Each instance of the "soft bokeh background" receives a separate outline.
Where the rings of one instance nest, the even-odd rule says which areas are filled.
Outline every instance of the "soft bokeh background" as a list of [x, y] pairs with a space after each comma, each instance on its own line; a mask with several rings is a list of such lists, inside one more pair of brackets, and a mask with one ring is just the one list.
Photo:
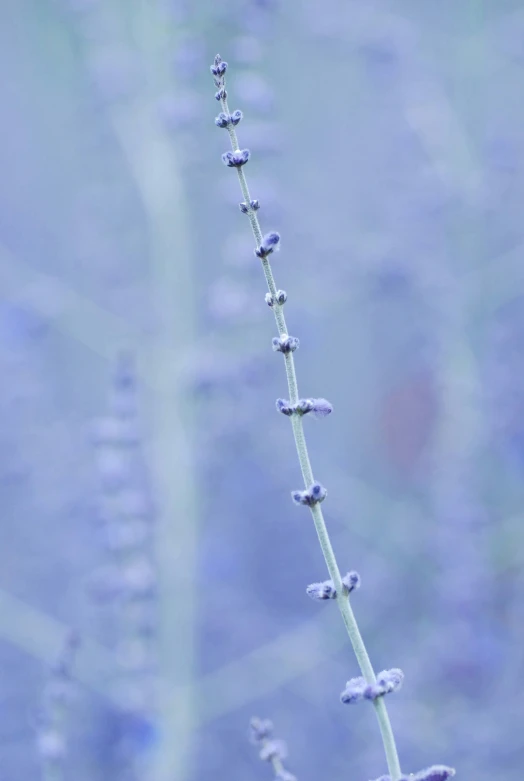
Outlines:
[[[327, 486], [326, 517], [342, 570], [357, 568], [364, 583], [353, 604], [375, 666], [404, 668], [405, 688], [387, 701], [406, 773], [437, 762], [457, 766], [459, 779], [521, 781], [523, 765], [524, 579], [523, 515], [524, 423], [524, 139], [524, 9], [520, 1], [451, 2], [329, 0], [292, 3], [275, 0], [3, 0], [0, 9], [0, 362], [2, 551], [0, 573], [0, 764], [2, 781], [34, 778], [127, 781], [240, 781], [272, 777], [245, 736], [249, 717], [270, 717], [291, 751], [288, 766], [301, 781], [372, 779], [387, 771], [372, 707], [340, 705], [345, 680], [359, 673], [335, 606], [308, 601], [304, 587], [327, 576], [310, 517], [288, 499], [301, 482], [288, 421], [274, 412], [274, 398], [286, 395], [282, 360], [269, 349], [275, 330], [246, 218], [239, 213], [237, 177], [219, 162], [228, 136], [212, 124], [218, 108], [208, 67], [217, 49], [229, 63], [230, 108], [243, 108], [240, 142], [253, 151], [247, 171], [264, 230], [280, 230], [283, 248], [273, 263], [278, 285], [288, 291], [287, 321], [302, 343], [296, 359], [301, 393], [331, 399], [336, 412], [323, 422], [305, 421], [316, 476]], [[67, 637], [74, 627], [82, 643], [68, 663]]]

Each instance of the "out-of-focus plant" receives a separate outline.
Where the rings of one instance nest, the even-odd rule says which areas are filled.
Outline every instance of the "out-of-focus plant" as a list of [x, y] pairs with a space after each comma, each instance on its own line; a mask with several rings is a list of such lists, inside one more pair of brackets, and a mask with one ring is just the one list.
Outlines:
[[110, 752], [123, 777], [140, 778], [150, 748], [156, 740], [157, 720], [155, 693], [157, 674], [156, 645], [157, 603], [157, 587], [153, 546], [153, 510], [147, 486], [139, 417], [137, 379], [132, 361], [128, 355], [121, 355], [117, 365], [110, 414], [96, 422], [93, 432], [103, 490], [100, 516], [100, 528], [109, 563], [94, 581], [95, 593], [110, 611], [110, 642], [115, 650], [119, 678], [114, 683], [114, 695], [119, 707], [112, 720]]
[[74, 662], [79, 643], [79, 636], [72, 631], [67, 634], [62, 651], [57, 661], [53, 666], [43, 689], [40, 707], [37, 717], [36, 744], [42, 767], [42, 776], [45, 781], [61, 781], [65, 777], [63, 764], [67, 751], [67, 720], [70, 701], [74, 692], [73, 669]]
[[[321, 600], [336, 599], [362, 674], [348, 681], [341, 697], [342, 703], [354, 703], [364, 700], [372, 700], [378, 720], [389, 772], [381, 781], [398, 781], [407, 777], [402, 774], [394, 736], [384, 700], [384, 695], [396, 691], [401, 685], [404, 677], [401, 669], [384, 670], [376, 676], [349, 601], [349, 594], [361, 583], [357, 573], [351, 572], [343, 578], [338, 567], [320, 504], [326, 499], [327, 492], [323, 485], [315, 480], [307, 448], [302, 418], [311, 412], [318, 417], [325, 417], [332, 412], [332, 405], [325, 399], [300, 398], [295, 370], [293, 353], [299, 348], [299, 339], [289, 334], [283, 310], [288, 297], [285, 291], [277, 289], [269, 258], [280, 246], [280, 235], [276, 232], [262, 233], [257, 213], [260, 207], [259, 200], [251, 198], [244, 170], [251, 156], [249, 149], [240, 149], [236, 128], [244, 116], [240, 110], [230, 111], [225, 81], [227, 63], [217, 54], [211, 69], [217, 91], [215, 97], [222, 109], [214, 121], [217, 127], [228, 130], [232, 149], [222, 154], [222, 161], [227, 167], [236, 169], [243, 198], [239, 205], [240, 211], [248, 217], [256, 243], [255, 254], [261, 262], [268, 289], [265, 300], [274, 313], [279, 335], [272, 340], [273, 351], [283, 353], [287, 380], [289, 399], [277, 399], [276, 406], [278, 411], [290, 418], [305, 489], [291, 492], [295, 504], [309, 507], [331, 580], [310, 585], [306, 592], [314, 599]], [[439, 764], [417, 774], [418, 781], [444, 781], [455, 774], [454, 769]], [[277, 778], [283, 767], [273, 765]], [[270, 755], [281, 759], [279, 752], [272, 751]]]
[[264, 720], [254, 717], [250, 723], [250, 737], [253, 744], [259, 747], [259, 755], [261, 760], [269, 762], [273, 768], [275, 781], [296, 781], [295, 776], [288, 771], [284, 766], [283, 761], [287, 755], [287, 747], [284, 741], [273, 738], [273, 723], [269, 720]]

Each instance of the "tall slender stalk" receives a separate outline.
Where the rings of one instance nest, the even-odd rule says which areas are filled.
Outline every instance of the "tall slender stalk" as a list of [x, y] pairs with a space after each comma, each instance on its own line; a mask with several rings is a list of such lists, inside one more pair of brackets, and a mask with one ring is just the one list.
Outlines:
[[[256, 212], [258, 205], [251, 198], [243, 166], [249, 157], [249, 153], [242, 158], [235, 128], [236, 122], [232, 121], [227, 99], [224, 76], [225, 64], [217, 54], [214, 67], [215, 83], [219, 88], [216, 97], [220, 101], [224, 118], [220, 126], [228, 129], [233, 155], [231, 167], [236, 167], [244, 202], [242, 209], [249, 219], [264, 273], [280, 338], [288, 339], [288, 332], [282, 304], [280, 303], [272, 270], [266, 253], [260, 251], [264, 246], [264, 239]], [[343, 598], [345, 590], [320, 505], [316, 502], [309, 505], [326, 564], [336, 592], [340, 597], [337, 602], [363, 677], [368, 685], [374, 686], [377, 681], [370, 659], [350, 604], [349, 597]], [[399, 781], [401, 770], [394, 736], [386, 706], [382, 695], [372, 699], [378, 720], [391, 781]], [[301, 415], [294, 414], [290, 416], [300, 466], [306, 489], [310, 488], [315, 481], [307, 447]], [[295, 405], [300, 401], [292, 348], [284, 353], [290, 405]], [[218, 66], [218, 76], [215, 72]]]

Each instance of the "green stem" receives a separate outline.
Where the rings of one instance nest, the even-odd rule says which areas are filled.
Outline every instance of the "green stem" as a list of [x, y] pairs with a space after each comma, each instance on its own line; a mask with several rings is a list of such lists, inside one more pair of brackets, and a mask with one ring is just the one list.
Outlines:
[[[348, 598], [338, 598], [337, 603], [362, 674], [367, 683], [373, 684], [377, 680]], [[398, 781], [401, 771], [397, 750], [389, 716], [382, 696], [373, 701], [380, 729], [390, 776], [393, 781]], [[341, 576], [320, 505], [315, 503], [310, 508], [323, 555], [330, 575], [338, 595], [342, 595], [344, 591]], [[306, 489], [314, 482], [313, 472], [310, 461], [301, 416], [292, 415], [291, 419], [296, 448]], [[250, 205], [251, 199], [243, 167], [236, 167], [241, 190], [248, 210], [248, 215], [257, 247], [261, 244], [263, 238], [256, 212]], [[294, 404], [299, 400], [299, 396], [293, 354], [292, 352], [284, 355], [290, 402]], [[287, 328], [282, 306], [277, 304], [276, 299], [272, 307], [280, 336], [289, 334]], [[277, 290], [271, 267], [267, 258], [262, 258], [262, 266], [269, 291], [275, 297]], [[240, 149], [234, 127], [229, 123], [228, 130], [233, 151]], [[221, 98], [222, 111], [229, 116], [230, 112], [226, 98]]]

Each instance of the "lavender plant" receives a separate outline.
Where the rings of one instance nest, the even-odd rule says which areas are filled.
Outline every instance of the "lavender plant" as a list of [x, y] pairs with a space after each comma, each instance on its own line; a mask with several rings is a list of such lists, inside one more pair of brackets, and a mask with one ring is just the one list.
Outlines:
[[114, 683], [114, 695], [120, 706], [113, 719], [114, 751], [118, 769], [114, 773], [115, 777], [139, 778], [147, 761], [148, 747], [155, 742], [157, 717], [155, 695], [157, 668], [156, 650], [157, 596], [155, 561], [153, 553], [154, 513], [148, 487], [138, 400], [138, 380], [132, 357], [121, 353], [117, 362], [109, 416], [97, 420], [93, 433], [103, 490], [100, 511], [100, 521], [104, 542], [111, 564], [99, 573], [99, 578], [94, 580], [95, 592], [104, 606], [111, 609], [110, 626], [117, 664], [118, 678]]
[[[394, 736], [384, 699], [385, 694], [394, 692], [402, 685], [403, 672], [396, 668], [375, 673], [351, 606], [349, 596], [361, 583], [357, 573], [349, 573], [342, 578], [331, 543], [321, 506], [327, 495], [325, 487], [315, 479], [308, 452], [302, 418], [310, 412], [322, 417], [332, 413], [332, 406], [326, 399], [300, 399], [293, 354], [299, 347], [299, 339], [289, 334], [283, 309], [288, 297], [285, 291], [277, 289], [269, 259], [280, 247], [280, 235], [276, 232], [262, 233], [257, 213], [260, 207], [259, 201], [251, 198], [244, 170], [251, 157], [250, 149], [240, 149], [236, 129], [244, 116], [240, 110], [230, 111], [225, 79], [228, 64], [217, 54], [211, 69], [217, 91], [215, 97], [222, 107], [215, 121], [216, 126], [228, 131], [232, 149], [223, 153], [222, 160], [227, 167], [236, 169], [243, 199], [239, 205], [240, 211], [248, 217], [256, 244], [254, 252], [261, 262], [268, 289], [265, 300], [274, 313], [278, 334], [272, 341], [273, 351], [283, 353], [288, 387], [289, 399], [277, 399], [277, 410], [290, 418], [297, 452], [305, 488], [291, 492], [295, 504], [309, 507], [330, 577], [328, 582], [311, 584], [307, 590], [308, 596], [318, 600], [336, 599], [345, 626], [362, 675], [348, 681], [341, 697], [342, 703], [352, 703], [367, 699], [373, 703], [380, 728], [389, 774], [379, 780], [399, 781], [406, 778], [402, 773]], [[417, 773], [417, 781], [444, 781], [455, 774], [454, 768], [438, 765]], [[264, 733], [262, 750], [265, 755], [269, 736]], [[283, 770], [283, 766], [272, 763], [276, 774]], [[271, 757], [282, 761], [279, 751], [271, 753]], [[255, 732], [259, 732], [260, 723], [256, 719]]]
[[259, 755], [261, 760], [269, 762], [273, 769], [275, 781], [296, 781], [296, 777], [284, 767], [283, 761], [287, 756], [287, 747], [284, 741], [273, 738], [273, 725], [270, 720], [254, 717], [250, 723], [250, 736], [251, 742], [259, 748]]
[[43, 689], [39, 713], [37, 721], [36, 744], [41, 763], [43, 781], [60, 781], [65, 777], [63, 765], [67, 750], [67, 724], [68, 706], [74, 690], [73, 675], [73, 667], [79, 643], [79, 636], [71, 630], [65, 638], [62, 650], [58, 659], [51, 669], [49, 677]]

